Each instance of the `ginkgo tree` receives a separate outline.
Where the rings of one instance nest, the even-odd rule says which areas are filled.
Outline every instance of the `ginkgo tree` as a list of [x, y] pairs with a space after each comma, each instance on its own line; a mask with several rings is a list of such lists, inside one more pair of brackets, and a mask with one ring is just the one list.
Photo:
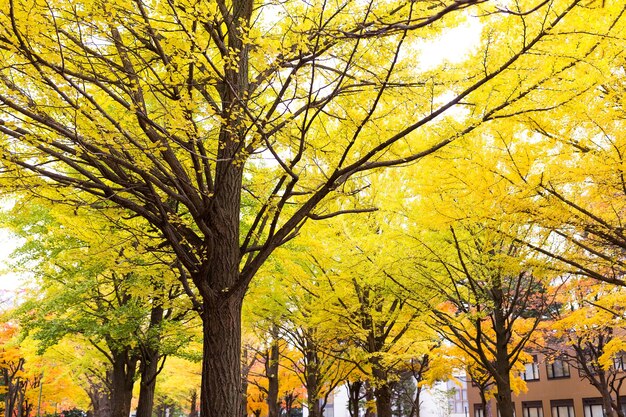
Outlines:
[[[12, 210], [4, 215], [3, 224], [23, 239], [23, 243], [16, 251], [16, 267], [23, 268], [31, 273], [36, 287], [16, 311], [26, 331], [39, 341], [43, 350], [56, 344], [65, 337], [81, 335], [101, 352], [111, 365], [104, 379], [111, 411], [116, 414], [119, 409], [130, 414], [133, 387], [138, 376], [140, 388], [137, 417], [151, 416], [156, 380], [166, 355], [175, 353], [193, 337], [193, 322], [187, 319], [192, 305], [179, 296], [183, 291], [172, 272], [156, 253], [142, 250], [141, 237], [110, 225], [104, 211], [91, 212], [89, 224], [82, 224], [76, 221], [79, 217], [71, 206], [58, 206], [53, 210], [45, 205], [46, 199], [27, 198], [16, 201]], [[120, 247], [130, 241], [135, 242], [124, 249]]]
[[332, 227], [311, 235], [320, 243], [307, 245], [312, 250], [310, 274], [316, 275], [315, 280], [310, 280], [310, 285], [303, 285], [309, 293], [317, 293], [318, 302], [316, 327], [336, 340], [335, 353], [348, 363], [354, 364], [362, 378], [368, 381], [373, 389], [376, 405], [376, 415], [380, 417], [392, 417], [393, 391], [402, 377], [419, 368], [416, 364], [438, 344], [439, 338], [427, 326], [427, 312], [410, 303], [405, 294], [397, 290], [395, 280], [402, 280], [410, 258], [403, 251], [405, 243], [400, 235], [402, 218], [386, 211], [363, 214], [362, 222], [354, 224], [343, 218], [333, 219]]
[[[34, 188], [55, 185], [67, 187], [67, 201], [85, 202], [73, 197], [72, 189], [80, 189], [100, 198], [100, 206], [115, 205], [146, 219], [162, 242], [154, 247], [169, 247], [184, 271], [181, 281], [191, 280], [200, 296], [199, 310], [205, 327], [201, 414], [207, 417], [235, 416], [243, 409], [240, 376], [240, 307], [250, 281], [276, 248], [297, 235], [307, 220], [372, 209], [354, 202], [367, 171], [406, 164], [429, 155], [491, 120], [553, 107], [577, 97], [596, 82], [585, 77], [559, 86], [589, 60], [603, 58], [591, 54], [613, 46], [609, 41], [620, 11], [619, 2], [584, 2], [580, 0], [523, 0], [507, 6], [487, 1], [315, 1], [255, 2], [251, 0], [130, 0], [85, 2], [8, 0], [0, 13], [0, 131], [3, 135], [0, 150], [5, 187]], [[484, 39], [466, 65], [420, 71], [420, 44], [458, 25], [469, 13], [481, 16]], [[608, 35], [592, 39], [576, 32], [580, 27]], [[340, 211], [326, 211], [325, 200], [342, 200]]]
[[543, 330], [545, 340], [544, 348], [549, 358], [567, 364], [568, 369], [577, 370], [580, 377], [596, 389], [602, 400], [603, 413], [608, 417], [625, 417], [619, 394], [626, 379], [624, 357], [624, 349], [626, 342], [623, 332], [623, 319], [626, 290], [621, 286], [604, 283], [585, 277], [569, 276], [564, 285], [564, 289], [559, 296], [561, 308], [553, 312], [553, 322]]

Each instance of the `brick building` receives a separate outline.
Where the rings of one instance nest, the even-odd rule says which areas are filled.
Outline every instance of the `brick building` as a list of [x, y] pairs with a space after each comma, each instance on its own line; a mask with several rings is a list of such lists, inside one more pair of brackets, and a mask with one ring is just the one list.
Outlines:
[[[526, 369], [522, 376], [527, 382], [528, 392], [513, 396], [514, 408], [516, 417], [603, 417], [604, 413], [600, 393], [585, 379], [581, 377], [579, 370], [569, 366], [566, 362], [558, 360], [552, 362], [546, 361], [544, 355], [536, 354], [532, 363], [526, 365]], [[471, 417], [497, 417], [498, 413], [494, 398], [490, 402], [487, 415], [482, 408], [478, 387], [469, 382], [467, 389]], [[620, 396], [624, 396], [620, 401], [622, 410], [626, 411], [626, 386], [620, 390]], [[619, 358], [615, 363], [615, 368], [622, 371], [626, 369], [625, 364], [626, 360]]]

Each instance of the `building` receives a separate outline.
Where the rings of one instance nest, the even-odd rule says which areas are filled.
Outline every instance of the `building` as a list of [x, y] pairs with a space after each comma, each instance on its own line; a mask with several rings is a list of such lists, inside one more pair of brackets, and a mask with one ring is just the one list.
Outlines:
[[437, 382], [431, 387], [427, 387], [422, 391], [420, 405], [420, 417], [469, 417], [469, 407], [467, 399], [467, 384], [465, 375], [455, 375], [454, 379]]
[[[604, 413], [600, 393], [585, 379], [581, 375], [578, 370], [569, 366], [567, 362], [559, 360], [548, 362], [542, 354], [534, 354], [532, 363], [527, 364], [522, 377], [527, 383], [528, 392], [513, 396], [515, 416], [528, 417], [603, 417]], [[468, 399], [470, 407], [471, 417], [490, 417], [485, 415], [481, 402], [478, 387], [474, 384], [468, 383]], [[495, 400], [491, 399], [489, 407], [491, 417], [498, 416]], [[626, 396], [621, 401], [622, 410], [626, 410]], [[626, 395], [626, 387], [621, 387], [620, 396]], [[622, 362], [616, 366], [621, 366], [620, 370], [625, 370]]]

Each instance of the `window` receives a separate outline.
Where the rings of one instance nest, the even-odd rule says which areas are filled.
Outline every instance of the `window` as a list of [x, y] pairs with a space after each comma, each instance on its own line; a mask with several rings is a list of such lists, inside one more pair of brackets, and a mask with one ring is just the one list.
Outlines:
[[613, 359], [613, 365], [615, 370], [620, 371], [625, 371], [626, 369], [626, 358], [624, 358], [623, 353], [618, 353]]
[[532, 359], [532, 363], [529, 363], [525, 365], [525, 370], [522, 374], [522, 378], [526, 381], [540, 380], [539, 379], [539, 369], [537, 361], [537, 356], [533, 354]]
[[575, 417], [574, 413], [574, 409], [573, 400], [570, 399], [566, 400], [550, 400], [551, 406], [552, 417]]
[[583, 400], [583, 407], [584, 417], [604, 417], [604, 412], [601, 398], [587, 398]]
[[485, 417], [484, 412], [484, 410], [482, 404], [474, 404], [474, 417]]
[[546, 365], [547, 369], [547, 375], [548, 379], [565, 378], [570, 378], [570, 369], [568, 363], [560, 359], [557, 359], [552, 362]]
[[523, 402], [522, 405], [523, 417], [543, 417], [543, 410], [541, 401], [533, 401], [531, 402]]

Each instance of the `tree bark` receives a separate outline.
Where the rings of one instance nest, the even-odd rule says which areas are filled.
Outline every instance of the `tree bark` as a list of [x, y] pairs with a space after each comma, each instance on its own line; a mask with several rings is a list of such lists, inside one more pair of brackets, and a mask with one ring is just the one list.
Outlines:
[[392, 417], [392, 391], [391, 386], [387, 383], [383, 383], [375, 387], [374, 391], [374, 395], [376, 400], [376, 417]]
[[307, 404], [309, 413], [309, 417], [322, 417], [322, 410], [320, 405], [319, 390], [318, 359], [314, 344], [310, 342], [308, 338], [305, 335], [306, 343], [305, 366], [307, 397]]
[[359, 417], [360, 405], [361, 394], [361, 390], [363, 386], [363, 382], [359, 380], [347, 383], [348, 397], [348, 408], [350, 417]]
[[150, 350], [145, 356], [141, 365], [141, 374], [140, 389], [136, 417], [152, 417], [152, 413], [154, 405], [154, 400], [156, 384], [156, 378], [158, 369], [160, 354], [155, 350]]
[[93, 382], [88, 376], [87, 378], [89, 384], [88, 395], [91, 401], [92, 413], [87, 415], [90, 417], [107, 417], [111, 415], [110, 402], [110, 393], [102, 382]]
[[152, 308], [148, 332], [148, 336], [142, 351], [142, 359], [140, 367], [141, 376], [139, 397], [136, 417], [152, 417], [152, 413], [154, 405], [154, 399], [160, 356], [160, 326], [163, 320], [164, 311], [162, 305], [157, 305]]
[[416, 390], [410, 414], [411, 417], [420, 417], [421, 405], [420, 399], [422, 390], [422, 387], [418, 384], [417, 383]]
[[615, 412], [612, 405], [612, 399], [610, 393], [602, 393], [602, 398], [604, 413], [604, 417], [613, 417], [615, 416]]
[[376, 414], [371, 405], [374, 401], [375, 396], [374, 395], [374, 390], [370, 383], [366, 383], [365, 393], [366, 405], [365, 417], [376, 417]]
[[202, 314], [204, 337], [202, 372], [201, 404], [200, 413], [202, 417], [215, 417], [236, 416], [240, 415], [242, 408], [243, 396], [241, 380], [241, 360], [240, 356], [241, 338], [241, 315], [242, 297], [233, 296], [222, 299], [222, 303], [210, 303], [205, 301]]
[[510, 375], [511, 365], [509, 356], [510, 328], [505, 317], [503, 304], [505, 296], [502, 290], [502, 285], [498, 279], [492, 291], [496, 307], [493, 312], [494, 322], [494, 330], [496, 334], [496, 346], [495, 365], [497, 373], [494, 377], [497, 391], [496, 396], [496, 402], [501, 417], [514, 417], [514, 412], [512, 399]]
[[279, 380], [278, 376], [279, 364], [279, 342], [277, 337], [275, 334], [273, 340], [268, 352], [265, 365], [268, 382], [268, 394], [267, 398], [268, 408], [268, 417], [279, 417], [279, 404], [278, 400], [279, 390]]
[[130, 413], [132, 394], [138, 359], [127, 349], [115, 350], [112, 352], [113, 368], [111, 382], [111, 413], [110, 417], [128, 417]]
[[197, 392], [195, 389], [191, 391], [190, 400], [190, 410], [189, 417], [198, 417], [197, 402]]

